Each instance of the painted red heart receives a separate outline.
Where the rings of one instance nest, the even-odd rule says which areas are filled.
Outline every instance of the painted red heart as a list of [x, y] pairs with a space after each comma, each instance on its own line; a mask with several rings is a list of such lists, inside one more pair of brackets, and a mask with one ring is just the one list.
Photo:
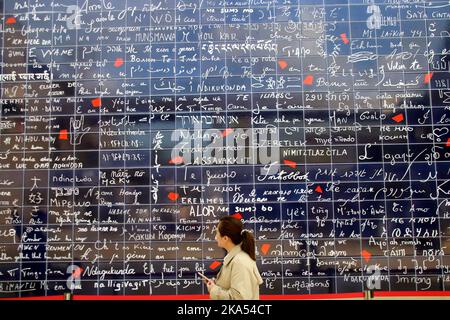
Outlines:
[[230, 216], [237, 219], [242, 219], [242, 217], [241, 213], [237, 212], [239, 213], [236, 213]]
[[261, 250], [264, 255], [266, 255], [268, 252], [271, 246], [270, 244], [264, 244], [261, 246]]
[[62, 140], [68, 140], [68, 130], [66, 129], [62, 129], [61, 131], [60, 129], [59, 135], [59, 139]]
[[15, 24], [16, 22], [16, 18], [14, 17], [10, 17], [6, 20], [5, 24], [9, 25], [11, 24]]
[[214, 270], [215, 269], [222, 264], [222, 263], [218, 261], [215, 261], [211, 263], [209, 267], [209, 268]]
[[122, 58], [118, 58], [115, 60], [114, 67], [118, 68], [122, 66], [124, 64], [124, 60]]
[[168, 194], [168, 198], [172, 201], [176, 201], [179, 197], [179, 194], [177, 193], [171, 192]]
[[342, 40], [344, 43], [344, 44], [348, 44], [350, 42], [346, 34], [347, 33], [343, 33], [340, 35]]
[[372, 255], [369, 251], [365, 250], [364, 249], [361, 253], [361, 255], [364, 259], [366, 262], [367, 264], [370, 260]]
[[285, 164], [290, 167], [292, 168], [296, 168], [296, 162], [295, 162], [288, 160], [284, 160], [284, 164]]
[[393, 117], [392, 116], [392, 120], [393, 120], [398, 123], [403, 121], [404, 119], [404, 117], [402, 113], [401, 113], [397, 115]]
[[314, 77], [311, 75], [307, 75], [309, 76], [306, 76], [303, 82], [306, 85], [312, 85], [314, 80]]
[[74, 278], [79, 278], [84, 270], [82, 269], [84, 268], [79, 268], [75, 270], [74, 270], [72, 274]]
[[429, 84], [431, 80], [431, 79], [433, 76], [433, 72], [429, 72], [431, 73], [426, 74], [424, 78], [424, 84]]
[[91, 104], [92, 102], [92, 106], [97, 108], [102, 106], [102, 103], [101, 98], [95, 98], [97, 99], [92, 99]]
[[286, 67], [287, 69], [288, 63], [284, 60], [279, 60], [278, 63], [279, 66], [283, 71]]
[[170, 160], [169, 159], [169, 164], [180, 164], [184, 162], [184, 161], [183, 157], [179, 156], [178, 156], [174, 158]]
[[225, 137], [227, 136], [233, 132], [233, 129], [229, 128], [227, 128], [227, 129], [223, 131], [221, 135], [223, 136], [221, 137]]

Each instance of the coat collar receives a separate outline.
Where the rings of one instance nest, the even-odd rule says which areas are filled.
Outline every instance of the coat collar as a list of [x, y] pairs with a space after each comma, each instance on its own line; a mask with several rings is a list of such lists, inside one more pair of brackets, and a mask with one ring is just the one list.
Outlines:
[[240, 243], [239, 245], [237, 245], [231, 250], [228, 253], [225, 257], [224, 260], [224, 265], [228, 265], [231, 260], [240, 252], [242, 251]]

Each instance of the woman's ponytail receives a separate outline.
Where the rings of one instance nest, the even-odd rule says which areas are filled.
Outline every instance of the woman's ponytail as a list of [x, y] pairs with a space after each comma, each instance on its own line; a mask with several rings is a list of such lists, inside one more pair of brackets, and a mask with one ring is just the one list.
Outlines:
[[252, 233], [244, 229], [242, 233], [242, 240], [241, 249], [249, 255], [252, 259], [256, 261], [255, 246], [255, 239]]

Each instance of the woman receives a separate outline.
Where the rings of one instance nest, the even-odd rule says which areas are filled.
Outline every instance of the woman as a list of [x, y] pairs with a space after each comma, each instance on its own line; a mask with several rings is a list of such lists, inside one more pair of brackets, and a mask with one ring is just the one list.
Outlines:
[[211, 279], [205, 280], [211, 299], [218, 300], [236, 300], [240, 299], [251, 300], [259, 300], [259, 287], [263, 282], [256, 265], [255, 248], [255, 240], [250, 230], [243, 229], [243, 224], [240, 219], [237, 219], [230, 216], [225, 216], [220, 219], [216, 233], [215, 239], [220, 247], [224, 248], [228, 253], [224, 259], [223, 265], [217, 277], [217, 280]]

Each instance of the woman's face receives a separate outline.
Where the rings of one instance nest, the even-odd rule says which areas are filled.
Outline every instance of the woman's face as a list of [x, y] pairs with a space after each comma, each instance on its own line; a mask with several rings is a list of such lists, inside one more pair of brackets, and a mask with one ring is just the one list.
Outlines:
[[220, 234], [218, 227], [216, 230], [215, 240], [217, 241], [217, 245], [222, 248], [224, 248], [225, 243], [228, 238], [227, 236], [222, 237]]

